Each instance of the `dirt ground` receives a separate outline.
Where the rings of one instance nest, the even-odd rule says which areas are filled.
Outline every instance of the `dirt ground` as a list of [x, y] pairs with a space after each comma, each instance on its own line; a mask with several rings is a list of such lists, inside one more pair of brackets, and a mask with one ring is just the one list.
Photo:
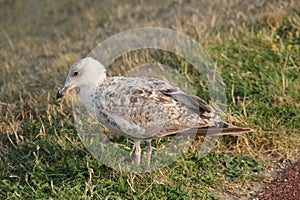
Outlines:
[[267, 184], [259, 190], [255, 196], [254, 195], [253, 199], [266, 200], [274, 200], [293, 199], [295, 200], [300, 199], [300, 161], [298, 161], [282, 171], [276, 177], [273, 181]]

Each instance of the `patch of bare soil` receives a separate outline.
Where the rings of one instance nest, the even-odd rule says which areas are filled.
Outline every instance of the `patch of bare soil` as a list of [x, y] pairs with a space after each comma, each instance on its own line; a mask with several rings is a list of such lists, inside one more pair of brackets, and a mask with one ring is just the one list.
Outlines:
[[299, 200], [300, 198], [300, 161], [298, 161], [279, 173], [273, 181], [267, 184], [259, 191], [257, 193], [252, 199], [257, 200], [286, 200], [284, 199], [293, 200]]

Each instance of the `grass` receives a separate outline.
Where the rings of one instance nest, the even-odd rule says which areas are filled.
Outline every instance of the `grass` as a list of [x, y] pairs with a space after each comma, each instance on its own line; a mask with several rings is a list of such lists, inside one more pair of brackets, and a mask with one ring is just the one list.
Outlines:
[[[58, 3], [44, 2], [47, 6], [31, 1], [0, 1], [0, 22], [2, 26], [0, 48], [1, 69], [0, 84], [0, 199], [106, 199], [212, 199], [247, 198], [254, 189], [270, 179], [280, 167], [299, 158], [300, 103], [300, 67], [299, 44], [300, 11], [297, 1], [276, 1], [263, 5], [253, 5], [248, 2], [237, 4], [232, 1], [223, 1], [217, 4], [209, 1], [183, 3], [170, 1], [157, 4], [130, 2], [108, 4], [90, 1], [84, 3], [74, 0], [71, 7], [68, 1]], [[153, 26], [172, 27], [198, 40], [216, 62], [226, 86], [228, 109], [226, 117], [228, 121], [239, 126], [251, 127], [256, 131], [236, 137], [220, 137], [214, 149], [205, 157], [198, 157], [198, 150], [204, 138], [197, 138], [187, 152], [180, 156], [174, 163], [157, 171], [144, 174], [127, 173], [114, 170], [97, 161], [84, 147], [76, 132], [72, 115], [70, 98], [59, 102], [55, 100], [55, 92], [63, 83], [70, 65], [79, 58], [84, 57], [97, 43], [116, 33], [133, 27]], [[126, 55], [109, 68], [111, 74], [124, 73], [115, 67], [122, 66], [126, 71], [130, 65], [150, 60], [168, 64], [183, 74], [194, 88], [199, 96], [204, 96], [208, 101], [207, 89], [197, 74], [174, 55], [143, 51]], [[131, 147], [131, 141], [121, 138], [119, 143]], [[166, 141], [154, 141], [154, 147], [158, 147]], [[231, 7], [231, 11], [222, 11], [226, 7]]]

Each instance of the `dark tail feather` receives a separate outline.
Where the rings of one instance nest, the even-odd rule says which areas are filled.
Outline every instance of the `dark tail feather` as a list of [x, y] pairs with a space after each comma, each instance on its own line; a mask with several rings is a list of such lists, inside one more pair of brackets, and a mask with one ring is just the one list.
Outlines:
[[236, 127], [226, 123], [225, 123], [221, 125], [223, 126], [217, 127], [209, 127], [193, 128], [174, 134], [168, 136], [211, 136], [230, 135], [236, 135], [249, 132], [253, 132], [253, 130], [249, 128], [244, 128]]
[[236, 135], [249, 132], [253, 132], [253, 130], [248, 128], [231, 127], [229, 128], [216, 128], [210, 127], [212, 128], [196, 128], [190, 129], [173, 135], [176, 136], [211, 136], [230, 135]]

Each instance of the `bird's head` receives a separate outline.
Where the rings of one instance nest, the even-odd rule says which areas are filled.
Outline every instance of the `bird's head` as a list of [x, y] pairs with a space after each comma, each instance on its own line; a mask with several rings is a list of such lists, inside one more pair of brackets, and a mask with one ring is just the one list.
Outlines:
[[57, 93], [57, 97], [58, 99], [63, 97], [67, 92], [74, 88], [80, 88], [88, 85], [92, 86], [97, 83], [100, 79], [103, 80], [106, 78], [106, 71], [104, 66], [98, 61], [90, 57], [86, 57], [74, 63], [71, 67], [68, 74], [64, 85]]

